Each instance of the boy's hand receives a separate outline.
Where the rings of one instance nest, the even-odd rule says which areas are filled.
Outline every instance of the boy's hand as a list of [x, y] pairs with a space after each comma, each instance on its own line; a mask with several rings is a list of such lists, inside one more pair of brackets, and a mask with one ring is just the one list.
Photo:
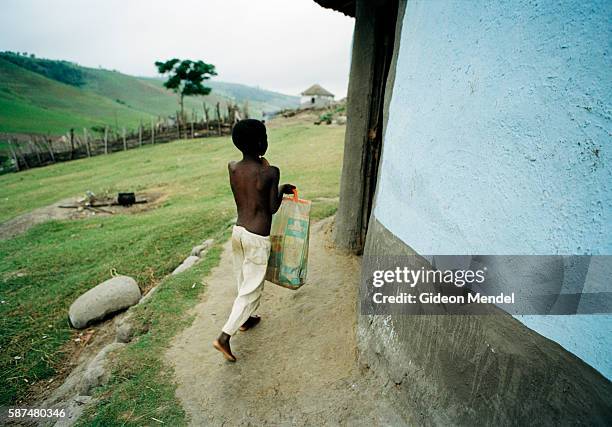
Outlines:
[[293, 194], [293, 191], [296, 187], [294, 185], [290, 184], [283, 184], [281, 187], [280, 192], [283, 194]]

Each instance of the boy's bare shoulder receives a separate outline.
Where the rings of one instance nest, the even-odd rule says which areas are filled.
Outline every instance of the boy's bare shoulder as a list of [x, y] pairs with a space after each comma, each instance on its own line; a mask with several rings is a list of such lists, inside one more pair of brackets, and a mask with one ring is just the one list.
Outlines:
[[263, 174], [267, 177], [271, 179], [276, 179], [280, 177], [280, 171], [278, 167], [274, 166], [268, 164], [268, 165], [263, 167]]
[[266, 158], [262, 157], [261, 156], [262, 166], [262, 170], [265, 174], [273, 176], [276, 176], [280, 174], [280, 171], [278, 167], [270, 165], [270, 164]]
[[270, 165], [264, 158], [260, 165], [256, 166], [252, 164], [247, 165], [240, 161], [228, 161], [228, 169], [230, 173], [236, 172], [242, 168], [246, 168], [252, 170], [253, 166], [254, 166], [258, 169], [257, 173], [267, 181], [272, 181], [280, 179], [280, 171], [278, 167]]

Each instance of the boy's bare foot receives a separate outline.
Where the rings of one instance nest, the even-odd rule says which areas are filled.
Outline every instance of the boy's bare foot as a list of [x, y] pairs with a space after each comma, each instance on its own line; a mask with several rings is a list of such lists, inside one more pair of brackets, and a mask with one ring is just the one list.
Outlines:
[[236, 357], [232, 354], [230, 346], [229, 341], [230, 336], [224, 333], [222, 333], [219, 338], [214, 341], [213, 344], [214, 348], [221, 352], [225, 358], [227, 360], [231, 362], [236, 362]]
[[245, 323], [238, 329], [241, 331], [246, 331], [254, 327], [261, 321], [261, 317], [256, 315], [254, 316], [250, 316]]

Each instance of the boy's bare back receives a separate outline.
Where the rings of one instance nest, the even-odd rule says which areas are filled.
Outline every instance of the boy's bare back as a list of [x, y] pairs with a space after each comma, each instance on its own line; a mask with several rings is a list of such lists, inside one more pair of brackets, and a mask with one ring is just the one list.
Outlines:
[[278, 187], [280, 172], [278, 168], [270, 165], [263, 156], [267, 150], [268, 144], [265, 126], [262, 122], [250, 119], [239, 122], [234, 128], [232, 136], [235, 145], [239, 148], [243, 155], [243, 159], [239, 161], [232, 161], [228, 163], [230, 183], [236, 204], [238, 217], [236, 224], [244, 227], [250, 232], [264, 236], [269, 236], [272, 216], [278, 209], [282, 200], [283, 194], [290, 194], [295, 187], [289, 184]]
[[238, 217], [236, 224], [245, 227], [249, 232], [265, 236], [269, 235], [272, 216], [274, 212], [275, 202], [278, 196], [279, 169], [273, 166], [269, 166], [265, 160], [258, 160], [246, 158], [237, 162], [231, 161], [228, 165], [231, 186], [237, 208]]

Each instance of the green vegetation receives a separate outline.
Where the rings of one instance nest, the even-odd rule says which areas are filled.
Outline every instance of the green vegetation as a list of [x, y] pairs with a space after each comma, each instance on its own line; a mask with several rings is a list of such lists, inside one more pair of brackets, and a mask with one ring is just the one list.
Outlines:
[[[77, 296], [109, 277], [111, 269], [135, 277], [142, 289], [148, 289], [159, 282], [180, 263], [194, 245], [212, 236], [220, 243], [227, 237], [227, 224], [236, 214], [227, 180], [226, 162], [240, 156], [227, 137], [181, 141], [63, 163], [0, 177], [0, 222], [31, 210], [90, 189], [96, 193], [151, 190], [166, 193], [167, 199], [157, 208], [139, 214], [106, 216], [70, 221], [52, 221], [33, 227], [25, 234], [2, 242], [0, 248], [0, 324], [0, 372], [3, 389], [0, 393], [0, 404], [12, 404], [28, 398], [32, 386], [53, 377], [67, 357], [65, 344], [74, 334], [66, 322], [68, 307]], [[163, 363], [163, 352], [172, 336], [190, 320], [183, 313], [196, 302], [202, 289], [200, 280], [218, 260], [220, 247], [216, 245], [207, 260], [186, 273], [165, 280], [150, 302], [138, 308], [141, 336], [117, 356], [115, 375], [112, 382], [98, 391], [100, 403], [84, 420], [97, 425], [115, 425], [119, 423], [150, 425], [152, 416], [171, 425], [181, 424], [184, 415], [175, 399], [170, 373]], [[303, 198], [334, 197], [338, 195], [344, 128], [297, 125], [269, 129], [270, 150], [266, 157], [282, 169], [281, 181], [297, 184]], [[313, 218], [321, 218], [335, 212], [335, 202], [320, 201], [313, 204]]]
[[202, 61], [182, 60], [176, 58], [166, 61], [160, 61], [154, 62], [157, 68], [159, 73], [167, 76], [167, 80], [163, 84], [165, 88], [173, 91], [179, 96], [180, 112], [180, 117], [184, 117], [184, 100], [185, 96], [207, 95], [211, 92], [211, 88], [207, 87], [202, 84], [204, 80], [209, 80], [211, 76], [216, 76], [215, 66]]
[[344, 103], [328, 108], [327, 111], [321, 114], [318, 119], [318, 123], [322, 123], [331, 124], [335, 117], [336, 117], [340, 114], [345, 115], [346, 113], [346, 105], [347, 104]]
[[[64, 61], [53, 61], [12, 54], [0, 53], [0, 132], [65, 134], [72, 126], [76, 128], [107, 125], [113, 127], [135, 128], [141, 120], [147, 122], [158, 116], [165, 117], [175, 115], [180, 106], [173, 92], [163, 87], [163, 80], [154, 78], [140, 78], [113, 71], [83, 67]], [[185, 99], [185, 111], [188, 118], [194, 110], [201, 118], [203, 114], [202, 102], [213, 105], [219, 102], [224, 113], [227, 102], [242, 103], [249, 100], [249, 109], [254, 116], [261, 116], [262, 111], [272, 111], [297, 105], [298, 98], [237, 84], [210, 81], [206, 84], [212, 88], [212, 93], [206, 96], [196, 96]]]
[[83, 74], [81, 70], [77, 65], [67, 61], [62, 61], [42, 59], [37, 58], [33, 55], [28, 56], [10, 52], [1, 52], [0, 58], [33, 72], [40, 74], [53, 80], [74, 86], [82, 86], [84, 82]]
[[136, 126], [141, 119], [148, 120], [153, 116], [145, 112], [140, 112], [117, 103], [113, 100], [79, 88], [49, 79], [41, 75], [27, 70], [0, 58], [0, 132], [33, 132], [59, 134], [67, 132], [71, 127], [89, 127], [95, 125], [108, 124], [131, 127]]

